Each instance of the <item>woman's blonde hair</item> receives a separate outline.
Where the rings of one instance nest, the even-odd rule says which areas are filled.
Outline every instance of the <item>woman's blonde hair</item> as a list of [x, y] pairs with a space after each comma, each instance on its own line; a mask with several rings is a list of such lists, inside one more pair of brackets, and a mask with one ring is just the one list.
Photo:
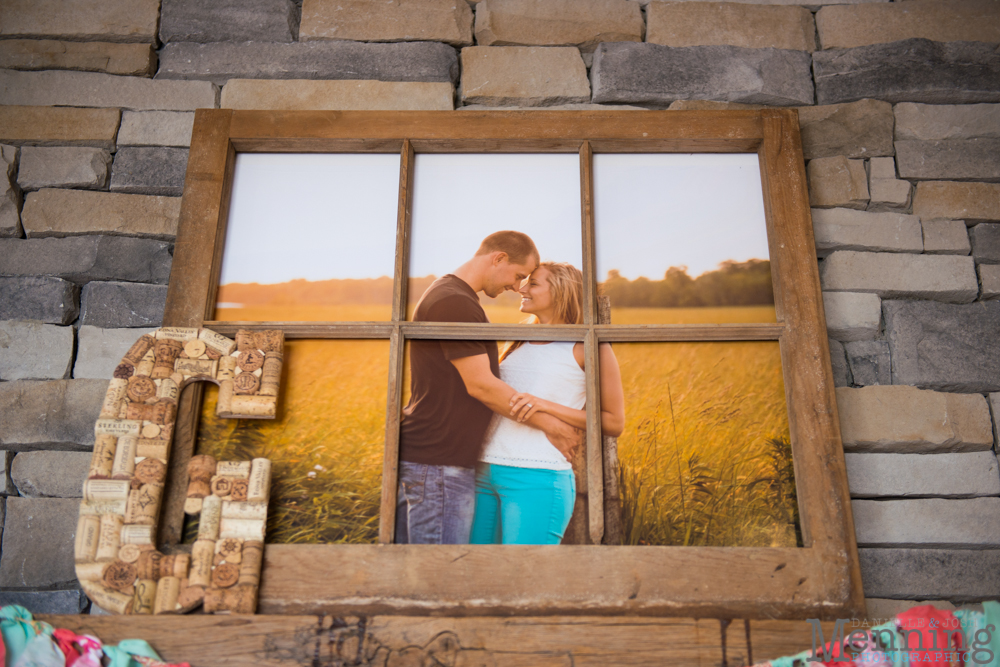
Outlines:
[[[549, 285], [553, 301], [556, 320], [564, 324], [579, 324], [583, 322], [582, 311], [582, 274], [580, 270], [568, 263], [562, 262], [541, 262], [537, 268], [545, 268], [548, 272], [547, 281]], [[505, 343], [500, 355], [501, 361], [515, 350], [522, 345], [524, 341], [510, 341]], [[522, 322], [527, 323], [536, 323], [540, 320], [534, 315], [530, 315]]]

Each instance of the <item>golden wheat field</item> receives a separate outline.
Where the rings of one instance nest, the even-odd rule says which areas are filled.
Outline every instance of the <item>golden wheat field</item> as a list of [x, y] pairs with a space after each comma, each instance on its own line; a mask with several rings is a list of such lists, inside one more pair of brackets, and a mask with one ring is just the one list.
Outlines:
[[[623, 375], [627, 422], [619, 443], [627, 544], [757, 546], [796, 546], [797, 519], [785, 403], [778, 346], [775, 342], [733, 343], [635, 343], [614, 345]], [[197, 451], [221, 458], [269, 457], [275, 462], [268, 542], [371, 543], [377, 541], [389, 352], [388, 341], [288, 340], [279, 419], [272, 421], [215, 419], [215, 389], [206, 395]], [[774, 321], [773, 306], [694, 309], [621, 309], [613, 314], [614, 323], [658, 322], [749, 322]], [[374, 306], [324, 307], [328, 321], [368, 319]], [[493, 322], [519, 322], [523, 316], [515, 308], [486, 307]], [[228, 319], [257, 319], [260, 311]]]

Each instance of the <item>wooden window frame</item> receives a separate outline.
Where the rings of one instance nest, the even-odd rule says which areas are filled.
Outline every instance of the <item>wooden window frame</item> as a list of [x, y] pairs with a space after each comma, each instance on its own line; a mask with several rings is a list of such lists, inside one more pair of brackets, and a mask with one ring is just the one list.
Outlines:
[[[797, 111], [785, 109], [710, 111], [352, 112], [326, 111], [246, 111], [210, 109], [196, 114], [163, 326], [208, 327], [229, 336], [239, 328], [282, 328], [288, 338], [377, 338], [391, 341], [385, 460], [379, 545], [267, 545], [259, 606], [261, 613], [413, 614], [466, 615], [612, 614], [758, 618], [842, 617], [863, 611], [863, 597], [813, 237]], [[705, 547], [390, 545], [393, 524], [404, 340], [470, 337], [584, 341], [588, 369], [596, 369], [597, 341], [777, 341], [780, 345], [803, 542], [801, 548]], [[598, 325], [595, 285], [592, 158], [594, 152], [758, 153], [778, 322], [774, 324]], [[418, 153], [580, 153], [585, 292], [583, 326], [406, 323], [406, 285], [414, 155]], [[401, 154], [401, 163], [392, 321], [372, 323], [236, 323], [213, 321], [235, 160], [237, 152], [365, 152]], [[170, 485], [159, 541], [168, 548], [179, 543], [187, 461], [194, 447], [201, 391], [194, 386], [181, 397]], [[602, 530], [600, 436], [596, 371], [588, 374], [588, 480], [591, 492], [590, 534], [599, 543]]]

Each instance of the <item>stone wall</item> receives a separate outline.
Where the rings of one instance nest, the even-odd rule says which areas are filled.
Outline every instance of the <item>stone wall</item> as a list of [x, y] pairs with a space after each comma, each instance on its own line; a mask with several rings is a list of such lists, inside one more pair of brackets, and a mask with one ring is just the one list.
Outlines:
[[747, 0], [732, 3], [613, 0], [303, 0], [127, 0], [5, 1], [0, 8], [0, 142], [7, 175], [0, 205], [0, 602], [20, 601], [37, 611], [76, 611], [87, 607], [74, 582], [71, 551], [78, 497], [93, 439], [92, 426], [114, 364], [128, 345], [162, 318], [194, 109], [445, 109], [542, 107], [706, 109], [750, 105], [797, 106], [800, 113], [816, 237], [865, 591], [874, 617], [916, 600], [955, 602], [1000, 597], [1000, 477], [996, 455], [1000, 387], [1000, 4], [992, 0], [823, 1]]

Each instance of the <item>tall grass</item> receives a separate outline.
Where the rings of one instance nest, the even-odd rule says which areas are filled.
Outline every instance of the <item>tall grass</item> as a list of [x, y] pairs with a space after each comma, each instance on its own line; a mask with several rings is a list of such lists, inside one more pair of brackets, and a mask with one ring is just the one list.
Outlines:
[[747, 343], [712, 343], [618, 344], [614, 347], [622, 368], [627, 417], [626, 429], [619, 441], [625, 544], [705, 546], [795, 546], [797, 520], [786, 412], [777, 343]]
[[265, 456], [273, 461], [271, 498], [267, 538], [269, 542], [370, 543], [377, 541], [380, 502], [389, 347], [387, 341], [343, 341], [287, 340], [278, 420], [225, 420], [215, 417], [216, 389], [212, 387], [203, 405], [196, 451], [234, 461]]

